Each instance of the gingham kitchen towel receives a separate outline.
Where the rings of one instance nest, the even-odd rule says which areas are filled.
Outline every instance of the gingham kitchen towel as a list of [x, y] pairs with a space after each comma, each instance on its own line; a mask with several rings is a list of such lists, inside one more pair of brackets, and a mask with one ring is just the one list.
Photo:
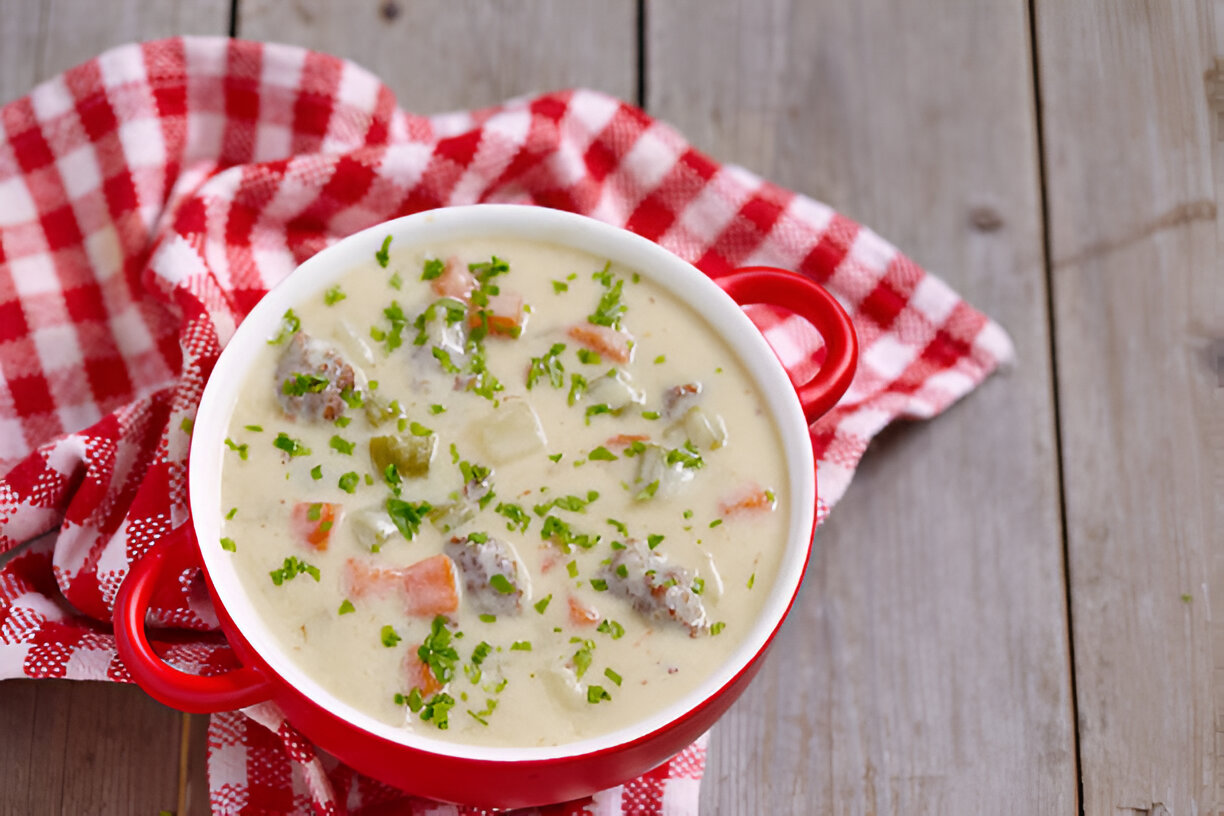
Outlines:
[[[842, 495], [870, 438], [896, 417], [929, 418], [969, 391], [1012, 353], [1005, 332], [875, 234], [821, 204], [701, 155], [671, 128], [612, 98], [582, 89], [548, 94], [478, 111], [423, 118], [400, 110], [388, 88], [355, 64], [296, 48], [212, 38], [184, 38], [115, 48], [0, 109], [0, 475], [0, 553], [10, 553], [0, 573], [0, 676], [128, 680], [108, 629], [114, 598], [130, 564], [186, 517], [184, 474], [191, 422], [204, 381], [233, 329], [263, 293], [305, 259], [340, 237], [385, 219], [428, 208], [476, 202], [518, 202], [582, 212], [651, 238], [711, 274], [754, 263], [796, 269], [825, 285], [850, 310], [862, 353], [856, 380], [837, 408], [811, 428], [819, 469], [818, 518]], [[209, 769], [213, 806], [217, 813], [457, 812], [409, 799], [320, 755], [267, 705], [211, 719]], [[156, 599], [151, 619], [175, 632], [157, 644], [173, 663], [196, 671], [217, 672], [233, 664], [198, 576], [187, 575]], [[705, 755], [700, 743], [648, 776], [588, 801], [545, 812], [694, 813]], [[814, 372], [822, 356], [819, 338], [785, 314], [758, 308], [752, 315], [788, 366]]]

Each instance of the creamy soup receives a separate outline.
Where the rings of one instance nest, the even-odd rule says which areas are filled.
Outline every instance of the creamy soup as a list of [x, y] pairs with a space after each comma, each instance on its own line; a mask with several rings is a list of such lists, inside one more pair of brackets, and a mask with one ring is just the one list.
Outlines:
[[294, 306], [254, 361], [229, 424], [222, 485], [223, 539], [256, 609], [302, 669], [339, 698], [387, 723], [453, 741], [506, 746], [549, 746], [610, 732], [676, 701], [712, 672], [736, 648], [766, 599], [787, 537], [785, 458], [761, 396], [736, 358], [699, 315], [643, 276], [574, 250], [509, 238], [399, 248], [388, 240], [376, 257], [337, 278], [334, 286]]

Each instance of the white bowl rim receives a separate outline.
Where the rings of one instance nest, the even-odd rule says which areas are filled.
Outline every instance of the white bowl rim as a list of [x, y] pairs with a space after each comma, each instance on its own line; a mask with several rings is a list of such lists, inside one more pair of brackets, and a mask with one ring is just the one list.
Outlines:
[[[193, 429], [189, 461], [189, 500], [203, 564], [220, 602], [245, 639], [272, 671], [317, 705], [366, 732], [413, 749], [470, 760], [501, 762], [527, 762], [580, 756], [609, 750], [655, 733], [714, 698], [754, 660], [778, 629], [800, 586], [814, 530], [816, 470], [807, 425], [789, 377], [760, 332], [739, 307], [700, 270], [655, 243], [626, 230], [574, 213], [526, 205], [476, 204], [429, 210], [384, 222], [348, 236], [312, 256], [260, 300], [235, 331], [208, 378]], [[242, 347], [258, 347], [275, 334], [285, 310], [328, 287], [347, 271], [370, 260], [389, 234], [394, 249], [468, 237], [510, 236], [576, 248], [635, 270], [690, 304], [738, 355], [763, 396], [787, 457], [789, 507], [788, 538], [775, 583], [756, 622], [729, 658], [702, 683], [674, 703], [621, 729], [585, 739], [546, 747], [481, 746], [437, 739], [382, 722], [342, 701], [297, 667], [265, 625], [244, 590], [231, 560], [219, 545], [221, 515], [220, 472], [228, 421], [252, 357]]]

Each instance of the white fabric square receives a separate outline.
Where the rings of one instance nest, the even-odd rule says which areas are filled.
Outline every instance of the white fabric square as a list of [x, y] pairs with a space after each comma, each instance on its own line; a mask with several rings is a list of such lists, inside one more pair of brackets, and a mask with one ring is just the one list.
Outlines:
[[26, 453], [24, 434], [21, 423], [18, 419], [6, 417], [0, 417], [0, 462], [14, 462]]
[[571, 99], [562, 127], [568, 135], [575, 131], [585, 134], [589, 137], [577, 148], [583, 152], [598, 134], [605, 128], [620, 108], [616, 100], [605, 95], [579, 91]]
[[0, 180], [0, 227], [8, 227], [33, 221], [37, 216], [36, 208], [22, 177], [16, 176], [5, 180]]
[[83, 353], [75, 327], [70, 325], [56, 325], [35, 329], [30, 335], [42, 363], [41, 367], [43, 371], [53, 371], [57, 369], [80, 367], [83, 359]]
[[110, 326], [120, 352], [126, 357], [131, 358], [148, 351], [154, 349], [154, 340], [148, 328], [140, 311], [135, 305], [131, 305], [110, 319]]
[[122, 269], [123, 255], [118, 236], [113, 224], [108, 223], [101, 228], [87, 235], [84, 240], [84, 246], [91, 265], [95, 272], [98, 283], [102, 283], [111, 278]]
[[265, 48], [262, 52], [262, 60], [260, 82], [267, 86], [296, 90], [300, 84], [301, 74], [307, 52], [294, 48]]
[[673, 168], [680, 154], [674, 140], [665, 138], [660, 126], [654, 126], [642, 133], [629, 151], [623, 158], [617, 174], [633, 178], [635, 186], [644, 191], [652, 191]]
[[277, 160], [289, 155], [292, 147], [293, 133], [291, 128], [283, 125], [261, 122], [256, 130], [253, 160], [257, 162], [263, 162]]
[[102, 182], [95, 153], [91, 145], [87, 144], [56, 160], [56, 165], [69, 198], [78, 199], [98, 188]]
[[220, 156], [227, 119], [223, 114], [199, 111], [186, 118], [188, 129], [188, 155]]
[[165, 146], [162, 131], [158, 121], [150, 118], [138, 118], [123, 123], [119, 129], [119, 136], [125, 156], [129, 165], [134, 168], [145, 167], [162, 167], [166, 160]]
[[378, 91], [381, 84], [375, 77], [368, 72], [351, 63], [346, 62], [343, 66], [338, 89], [338, 98], [341, 103], [363, 110], [373, 111], [377, 101]]
[[889, 380], [894, 380], [900, 375], [914, 358], [918, 351], [916, 347], [905, 345], [889, 334], [883, 334], [867, 348], [862, 353], [862, 362], [872, 368], [882, 376]]
[[139, 45], [129, 44], [105, 52], [98, 57], [98, 63], [104, 86], [112, 88], [131, 83], [145, 84], [147, 79], [143, 56]]
[[61, 287], [55, 267], [49, 254], [39, 254], [13, 259], [8, 263], [18, 295], [29, 296], [61, 292]]
[[65, 85], [62, 76], [36, 86], [30, 95], [31, 102], [37, 118], [43, 122], [47, 122], [70, 112], [74, 109], [75, 101], [71, 93]]
[[930, 275], [924, 275], [909, 298], [908, 305], [936, 326], [942, 325], [960, 301], [959, 297], [942, 281]]

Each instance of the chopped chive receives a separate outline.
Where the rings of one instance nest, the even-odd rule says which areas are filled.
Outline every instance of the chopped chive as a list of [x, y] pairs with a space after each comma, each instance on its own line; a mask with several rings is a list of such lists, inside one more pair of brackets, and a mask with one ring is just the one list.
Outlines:
[[226, 520], [232, 520], [235, 516], [238, 510], [236, 506], [231, 508], [228, 512], [225, 517]]
[[605, 668], [604, 675], [610, 680], [619, 687], [622, 683], [622, 676], [610, 668]]
[[232, 538], [226, 537], [222, 537], [220, 540], [220, 545], [223, 550], [230, 552], [236, 552], [236, 544]]
[[715, 519], [710, 522], [708, 526], [710, 528], [714, 528], [721, 525], [724, 521], [721, 519]]
[[480, 614], [479, 619], [483, 622], [488, 623], [492, 623], [496, 621], [496, 615], [490, 614]]
[[392, 239], [391, 235], [387, 235], [384, 240], [380, 249], [374, 254], [377, 261], [382, 268], [387, 268], [389, 261], [389, 249]]
[[532, 645], [530, 641], [516, 641], [511, 645], [510, 650], [515, 651], [532, 651]]

